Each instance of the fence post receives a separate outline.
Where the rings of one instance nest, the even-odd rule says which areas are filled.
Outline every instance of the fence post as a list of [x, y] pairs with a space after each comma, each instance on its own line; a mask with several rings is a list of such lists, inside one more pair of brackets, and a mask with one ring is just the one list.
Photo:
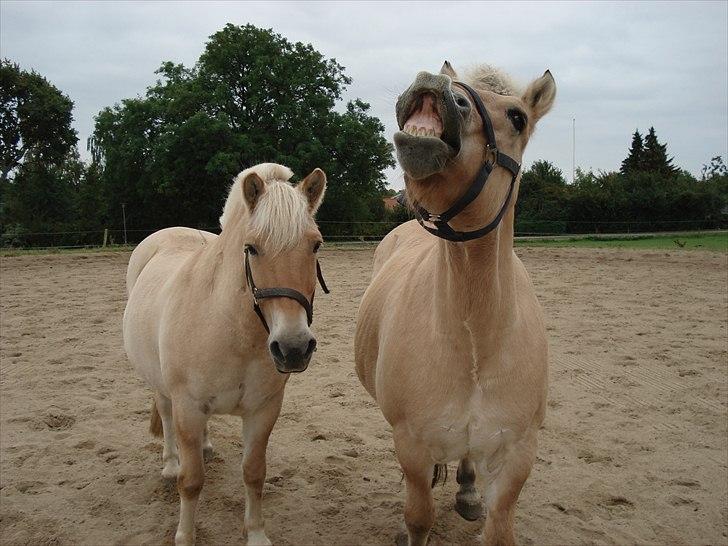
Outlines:
[[107, 244], [108, 234], [108, 228], [105, 228], [104, 231], [102, 248], [106, 248]]

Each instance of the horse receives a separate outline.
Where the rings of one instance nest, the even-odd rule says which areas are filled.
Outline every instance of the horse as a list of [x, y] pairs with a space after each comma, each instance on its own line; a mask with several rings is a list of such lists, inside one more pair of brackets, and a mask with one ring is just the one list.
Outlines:
[[150, 431], [164, 438], [162, 477], [176, 480], [180, 498], [180, 518], [174, 541], [178, 545], [195, 544], [195, 511], [204, 480], [203, 454], [213, 449], [207, 436], [207, 420], [213, 414], [241, 415], [243, 423], [243, 473], [246, 497], [244, 522], [248, 545], [271, 544], [266, 535], [261, 504], [268, 438], [280, 412], [286, 383], [290, 374], [306, 370], [317, 343], [310, 329], [317, 276], [326, 292], [316, 256], [323, 239], [313, 218], [326, 190], [326, 175], [317, 168], [294, 187], [288, 181], [293, 174], [286, 166], [262, 163], [240, 173], [233, 182], [220, 219], [221, 235], [180, 227], [164, 229], [147, 237], [132, 252], [126, 276], [128, 299], [123, 319], [124, 348], [133, 367], [154, 391]]
[[[483, 537], [485, 544], [514, 544], [514, 506], [536, 457], [537, 433], [545, 417], [548, 347], [542, 311], [527, 272], [513, 250], [514, 205], [518, 191], [522, 154], [538, 120], [549, 111], [555, 99], [556, 85], [549, 71], [521, 91], [506, 74], [483, 64], [461, 79], [447, 61], [438, 75], [422, 71], [395, 103], [399, 131], [393, 135], [398, 161], [403, 170], [407, 199], [415, 218], [391, 231], [376, 248], [372, 278], [359, 307], [355, 336], [355, 364], [358, 377], [392, 427], [395, 451], [407, 484], [404, 517], [407, 533], [398, 535], [397, 542], [414, 546], [425, 545], [436, 515], [431, 490], [447, 462], [458, 461], [456, 511], [467, 520], [478, 520], [487, 511]], [[484, 486], [484, 497], [477, 494], [476, 475]]]

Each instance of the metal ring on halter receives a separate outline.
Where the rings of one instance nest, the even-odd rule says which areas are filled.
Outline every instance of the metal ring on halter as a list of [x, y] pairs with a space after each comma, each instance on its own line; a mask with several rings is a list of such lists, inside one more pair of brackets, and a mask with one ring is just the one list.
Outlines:
[[[303, 307], [306, 312], [308, 325], [312, 325], [313, 315], [313, 302], [315, 291], [310, 300], [301, 293], [293, 289], [284, 287], [262, 288], [258, 288], [255, 284], [250, 266], [249, 257], [250, 251], [247, 246], [244, 250], [244, 262], [246, 281], [253, 298], [253, 307], [267, 333], [271, 333], [259, 304], [259, 300], [267, 298], [283, 297], [295, 300]], [[323, 277], [319, 262], [316, 259], [317, 278], [324, 292], [328, 294], [329, 290]]]
[[[484, 133], [486, 138], [486, 159], [474, 180], [463, 195], [448, 209], [440, 214], [432, 214], [417, 203], [413, 203], [415, 216], [419, 224], [430, 233], [441, 238], [455, 242], [463, 242], [479, 238], [484, 236], [497, 227], [508, 209], [518, 174], [521, 166], [517, 161], [498, 150], [492, 123], [482, 100], [475, 90], [463, 82], [452, 82], [466, 90], [471, 97], [482, 120]], [[485, 226], [479, 229], [470, 231], [456, 231], [447, 223], [480, 195], [486, 184], [491, 173], [496, 166], [500, 166], [511, 172], [512, 176], [507, 196], [495, 218]], [[487, 158], [488, 152], [493, 153], [494, 159], [492, 163]], [[427, 226], [424, 222], [431, 222], [434, 227]]]

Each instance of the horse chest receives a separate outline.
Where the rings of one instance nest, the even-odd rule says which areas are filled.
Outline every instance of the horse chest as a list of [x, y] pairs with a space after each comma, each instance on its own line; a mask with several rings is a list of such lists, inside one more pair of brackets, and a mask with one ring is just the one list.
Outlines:
[[232, 374], [218, 382], [214, 393], [210, 392], [203, 402], [203, 411], [209, 414], [222, 414], [241, 415], [254, 411], [262, 406], [280, 391], [285, 385], [287, 377], [266, 368], [272, 366], [269, 361], [248, 362], [247, 373]]
[[422, 439], [429, 450], [433, 460], [442, 463], [459, 459], [466, 456], [489, 459], [493, 458], [514, 439], [514, 432], [504, 416], [487, 400], [488, 393], [475, 386], [470, 396], [441, 405], [437, 415], [430, 415], [429, 418], [411, 427], [410, 431]]

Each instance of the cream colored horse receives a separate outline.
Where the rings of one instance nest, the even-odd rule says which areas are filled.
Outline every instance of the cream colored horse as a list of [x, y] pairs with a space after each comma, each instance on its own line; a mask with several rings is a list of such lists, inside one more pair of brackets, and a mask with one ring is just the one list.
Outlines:
[[293, 174], [286, 166], [264, 163], [240, 173], [233, 184], [220, 221], [222, 229], [221, 235], [180, 227], [162, 230], [148, 237], [132, 253], [127, 274], [128, 301], [123, 320], [124, 345], [131, 364], [155, 391], [151, 432], [164, 434], [162, 476], [176, 479], [181, 502], [180, 518], [175, 540], [177, 544], [194, 544], [194, 517], [204, 478], [203, 449], [212, 449], [207, 438], [206, 423], [211, 414], [239, 414], [243, 420], [243, 473], [246, 494], [245, 523], [249, 544], [268, 544], [261, 509], [261, 498], [266, 469], [266, 449], [269, 436], [278, 417], [289, 372], [305, 370], [316, 344], [304, 306], [288, 296], [261, 300], [262, 319], [255, 315], [251, 290], [246, 283], [244, 252], [248, 255], [252, 275], [258, 288], [283, 287], [297, 291], [312, 301], [316, 282], [316, 252], [322, 240], [313, 217], [322, 199], [327, 179], [318, 168], [294, 188], [287, 181]]
[[[442, 236], [465, 239], [473, 231], [475, 239], [456, 242], [432, 235], [412, 220], [389, 233], [376, 250], [373, 277], [360, 306], [355, 341], [356, 368], [361, 382], [378, 403], [393, 430], [395, 450], [406, 480], [405, 521], [410, 545], [425, 545], [435, 517], [431, 486], [439, 465], [458, 460], [456, 510], [468, 520], [482, 516], [481, 498], [475, 490], [475, 476], [483, 486], [486, 511], [484, 544], [513, 544], [514, 504], [536, 458], [537, 432], [544, 418], [547, 390], [547, 341], [541, 310], [527, 272], [513, 250], [513, 227], [518, 165], [537, 121], [553, 106], [556, 84], [548, 71], [520, 93], [506, 76], [486, 66], [476, 70], [463, 81], [474, 88], [490, 119], [495, 142], [487, 142], [487, 131], [474, 99], [447, 62], [438, 76], [423, 71], [397, 101], [397, 118], [401, 131], [395, 135], [398, 158], [404, 171], [408, 199], [417, 211], [443, 213], [464, 196], [486, 163], [497, 159], [489, 144], [516, 161], [500, 157], [481, 192], [442, 227], [438, 214], [423, 218], [424, 225]], [[476, 231], [491, 223], [493, 229], [480, 237]], [[512, 165], [513, 173], [501, 165]]]

